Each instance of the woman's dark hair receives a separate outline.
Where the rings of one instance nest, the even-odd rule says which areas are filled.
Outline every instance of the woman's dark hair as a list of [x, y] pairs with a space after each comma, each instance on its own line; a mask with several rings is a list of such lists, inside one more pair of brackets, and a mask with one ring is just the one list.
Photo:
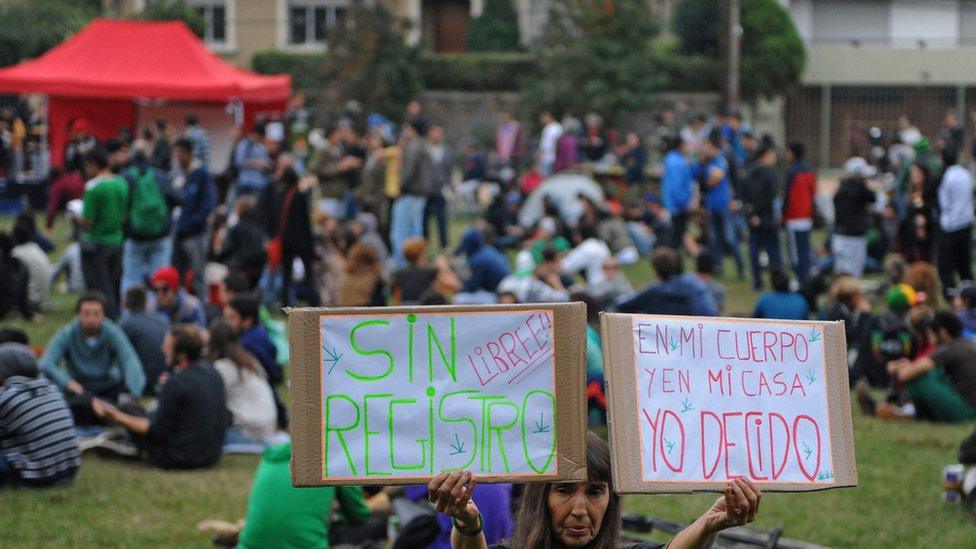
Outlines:
[[[611, 471], [610, 451], [607, 444], [599, 437], [590, 431], [587, 440], [587, 482], [606, 482], [609, 493], [609, 501], [599, 530], [594, 538], [586, 547], [595, 549], [609, 549], [617, 547], [621, 521], [621, 497], [613, 491]], [[548, 504], [548, 497], [554, 483], [536, 483], [526, 485], [522, 495], [514, 532], [512, 546], [517, 547], [549, 548], [554, 545], [551, 517]]]
[[209, 331], [210, 335], [208, 347], [208, 359], [212, 363], [220, 359], [229, 359], [238, 368], [239, 377], [243, 377], [243, 370], [249, 370], [259, 375], [263, 374], [263, 370], [257, 359], [249, 352], [240, 345], [238, 336], [231, 326], [220, 318], [210, 324]]
[[963, 326], [961, 321], [953, 312], [945, 310], [941, 310], [936, 312], [932, 321], [931, 327], [933, 331], [937, 332], [941, 329], [945, 329], [952, 339], [956, 339], [960, 337], [963, 330]]
[[282, 171], [280, 175], [281, 182], [285, 184], [286, 188], [292, 187], [298, 184], [299, 180], [297, 173], [294, 168], [290, 167], [285, 167]]
[[777, 292], [784, 293], [789, 291], [790, 278], [787, 272], [782, 267], [769, 267], [768, 274], [770, 283], [774, 291]]
[[574, 292], [570, 297], [571, 302], [572, 301], [585, 303], [587, 310], [587, 323], [591, 326], [598, 329], [599, 327], [599, 314], [602, 309], [598, 300], [593, 296], [586, 292]]

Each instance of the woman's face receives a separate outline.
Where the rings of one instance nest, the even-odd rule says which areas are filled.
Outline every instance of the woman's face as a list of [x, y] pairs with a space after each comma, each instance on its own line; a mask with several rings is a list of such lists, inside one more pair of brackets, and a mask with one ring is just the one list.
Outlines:
[[582, 482], [580, 483], [554, 484], [549, 492], [547, 500], [551, 518], [551, 527], [554, 535], [565, 547], [583, 547], [597, 536], [610, 500], [610, 490], [607, 482]]
[[924, 173], [921, 168], [916, 165], [912, 165], [910, 168], [911, 180], [915, 188], [921, 188], [924, 181]]

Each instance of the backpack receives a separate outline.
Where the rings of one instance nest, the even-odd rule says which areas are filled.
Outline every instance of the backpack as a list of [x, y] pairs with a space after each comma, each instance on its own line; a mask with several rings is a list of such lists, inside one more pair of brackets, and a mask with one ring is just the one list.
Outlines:
[[129, 170], [129, 177], [132, 182], [130, 194], [129, 227], [133, 236], [139, 238], [157, 238], [167, 231], [169, 219], [169, 212], [164, 194], [157, 181], [156, 170], [150, 166], [141, 174], [138, 168], [134, 167]]

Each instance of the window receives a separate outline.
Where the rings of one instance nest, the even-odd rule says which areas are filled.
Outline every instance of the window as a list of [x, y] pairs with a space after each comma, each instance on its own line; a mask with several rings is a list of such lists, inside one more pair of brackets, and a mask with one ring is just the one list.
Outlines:
[[288, 3], [288, 44], [294, 46], [304, 46], [323, 45], [327, 42], [330, 30], [345, 21], [348, 5], [348, 1], [300, 0], [293, 0]]
[[226, 46], [230, 45], [228, 23], [228, 8], [226, 0], [190, 0], [188, 3], [195, 7], [204, 20], [205, 26], [205, 30], [204, 39], [207, 44], [221, 46]]

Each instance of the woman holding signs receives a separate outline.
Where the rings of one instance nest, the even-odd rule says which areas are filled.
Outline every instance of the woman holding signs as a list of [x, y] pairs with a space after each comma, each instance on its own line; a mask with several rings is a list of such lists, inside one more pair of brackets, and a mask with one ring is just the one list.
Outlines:
[[[553, 548], [576, 547], [608, 549], [618, 547], [621, 518], [621, 497], [612, 491], [610, 452], [603, 440], [590, 432], [587, 443], [587, 482], [574, 483], [540, 483], [526, 485], [516, 521], [515, 532], [510, 542], [496, 545], [492, 549], [507, 549], [511, 547]], [[760, 489], [748, 480], [742, 478], [727, 482], [724, 495], [693, 523], [675, 536], [668, 545], [669, 549], [710, 547], [721, 530], [750, 523], [757, 514], [762, 494]], [[472, 472], [442, 472], [429, 483], [429, 498], [437, 510], [453, 517], [452, 548], [487, 548], [483, 530], [485, 519], [470, 498], [477, 482]], [[648, 549], [661, 546], [642, 541], [629, 549]]]

